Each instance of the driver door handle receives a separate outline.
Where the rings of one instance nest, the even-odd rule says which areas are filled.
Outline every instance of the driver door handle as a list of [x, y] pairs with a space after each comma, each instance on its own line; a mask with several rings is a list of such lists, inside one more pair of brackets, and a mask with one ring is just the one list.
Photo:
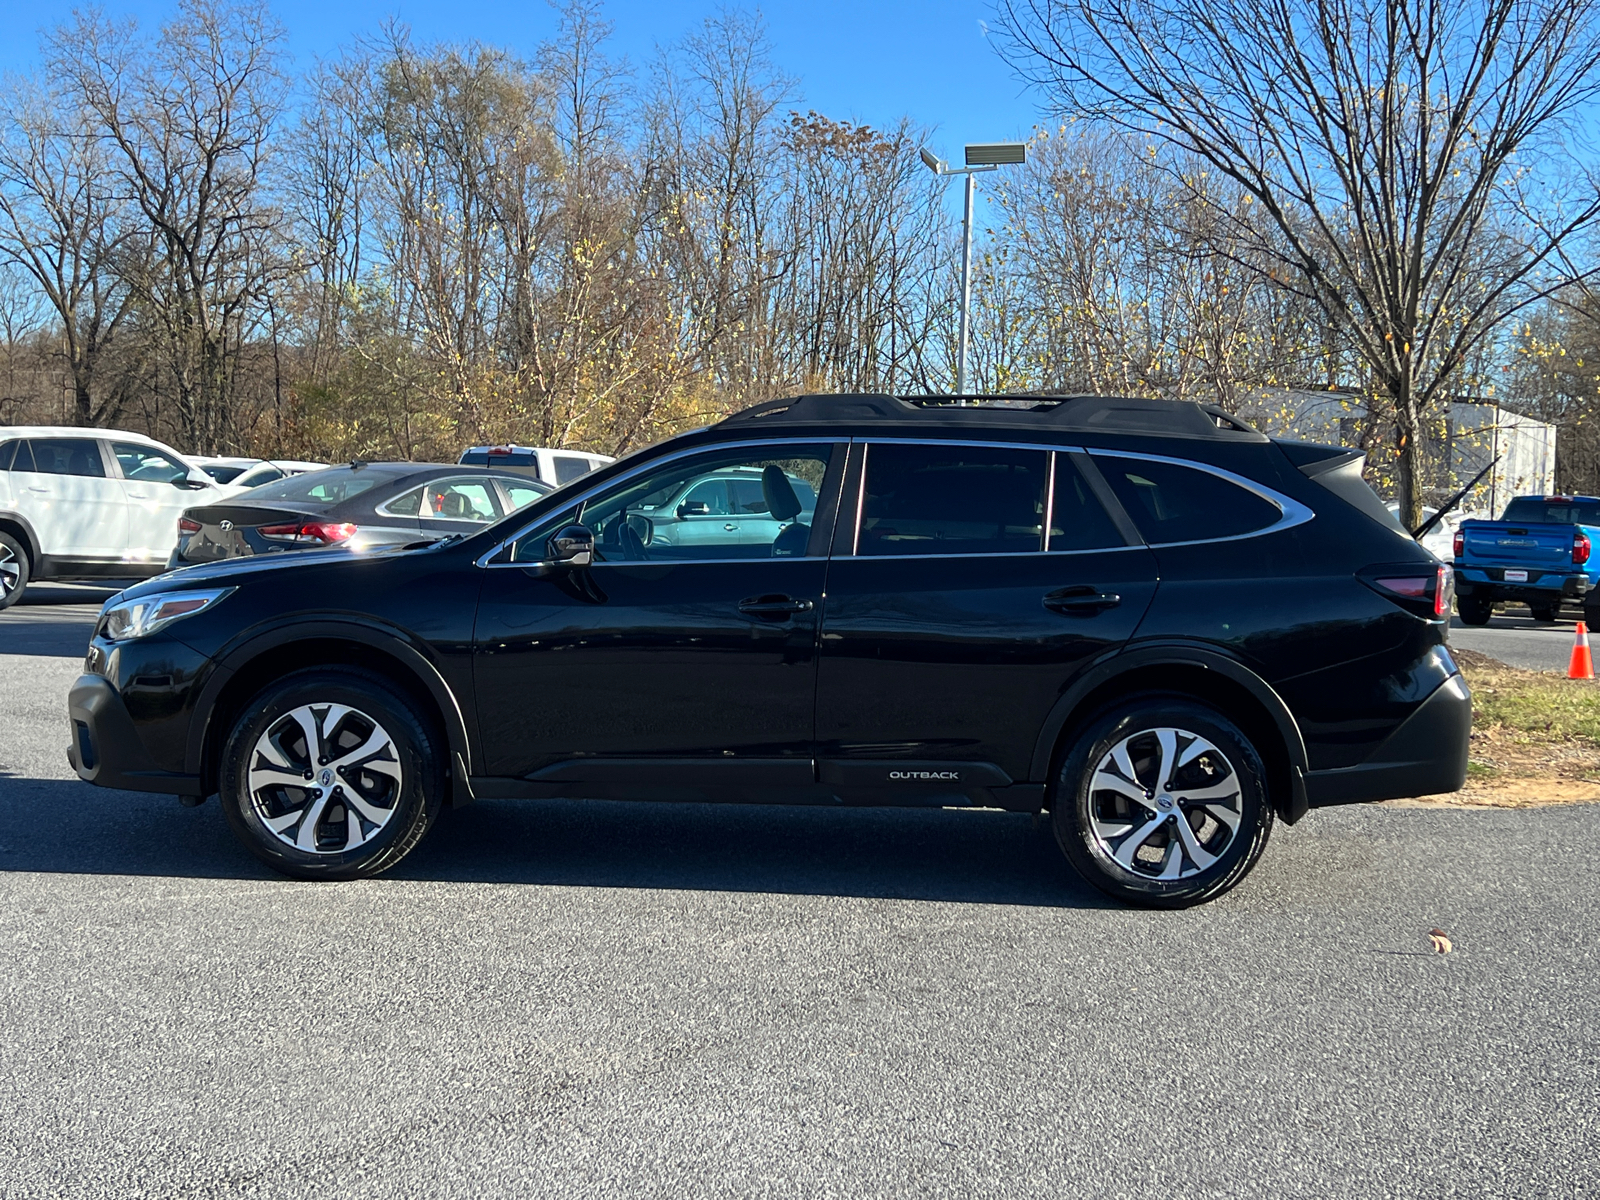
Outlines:
[[765, 617], [784, 616], [811, 611], [814, 606], [813, 601], [806, 599], [796, 599], [783, 595], [771, 595], [750, 598], [743, 601], [738, 606], [740, 612], [748, 615]]
[[1080, 616], [1091, 616], [1101, 611], [1115, 607], [1121, 603], [1121, 596], [1115, 593], [1103, 592], [1092, 586], [1076, 586], [1056, 590], [1045, 595], [1041, 601], [1046, 609], [1063, 615]]
[[735, 531], [740, 527], [734, 523], [725, 523], [723, 527], [725, 531]]

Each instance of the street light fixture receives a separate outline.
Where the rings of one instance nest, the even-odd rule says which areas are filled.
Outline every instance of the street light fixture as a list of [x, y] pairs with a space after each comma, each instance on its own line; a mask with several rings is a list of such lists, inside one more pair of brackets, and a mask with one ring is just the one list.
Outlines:
[[978, 173], [996, 170], [999, 166], [1023, 164], [1026, 160], [1026, 143], [1002, 143], [972, 144], [965, 146], [965, 167], [953, 168], [923, 147], [920, 153], [923, 162], [938, 176], [961, 175], [965, 178], [960, 326], [959, 335], [956, 390], [958, 404], [965, 404], [969, 332], [970, 278], [974, 177]]

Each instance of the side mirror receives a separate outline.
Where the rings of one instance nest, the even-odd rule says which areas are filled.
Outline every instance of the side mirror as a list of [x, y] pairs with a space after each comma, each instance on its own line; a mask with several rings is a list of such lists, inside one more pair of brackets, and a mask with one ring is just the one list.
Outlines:
[[213, 486], [208, 478], [201, 478], [195, 475], [184, 478], [176, 478], [172, 480], [172, 485], [177, 489], [190, 491], [203, 490]]
[[701, 501], [687, 501], [679, 506], [677, 510], [677, 517], [682, 518], [692, 516], [700, 516], [709, 515], [709, 504]]
[[593, 562], [594, 536], [589, 528], [581, 524], [573, 524], [563, 528], [551, 537], [547, 544], [548, 559], [553, 563], [576, 567], [587, 567]]

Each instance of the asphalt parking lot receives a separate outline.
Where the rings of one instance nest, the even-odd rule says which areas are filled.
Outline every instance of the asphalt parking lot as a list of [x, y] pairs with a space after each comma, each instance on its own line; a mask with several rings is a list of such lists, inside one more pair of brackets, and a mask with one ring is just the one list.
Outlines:
[[[63, 699], [97, 603], [59, 590], [0, 615], [0, 1012], [0, 1196], [30, 1196], [1249, 1196], [1583, 1196], [1600, 1192], [1599, 808], [1466, 812], [1386, 807], [1323, 811], [1276, 833], [1261, 868], [1232, 895], [1201, 909], [1163, 915], [1108, 906], [1074, 879], [1037, 820], [1001, 813], [487, 802], [451, 815], [395, 875], [364, 883], [312, 886], [272, 877], [233, 843], [216, 808], [81, 786], [65, 766]], [[1455, 939], [1450, 957], [1426, 953], [1433, 925]]]

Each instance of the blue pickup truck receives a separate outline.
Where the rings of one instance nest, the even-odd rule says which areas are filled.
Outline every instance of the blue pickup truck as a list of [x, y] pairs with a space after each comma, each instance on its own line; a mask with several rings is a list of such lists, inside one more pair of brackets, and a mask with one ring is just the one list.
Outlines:
[[1519, 601], [1528, 605], [1536, 621], [1552, 621], [1563, 603], [1584, 606], [1584, 619], [1593, 626], [1600, 617], [1600, 563], [1591, 556], [1595, 538], [1600, 538], [1600, 497], [1529, 496], [1512, 498], [1499, 521], [1466, 520], [1454, 535], [1454, 561], [1458, 613], [1467, 625], [1487, 624], [1495, 601]]

